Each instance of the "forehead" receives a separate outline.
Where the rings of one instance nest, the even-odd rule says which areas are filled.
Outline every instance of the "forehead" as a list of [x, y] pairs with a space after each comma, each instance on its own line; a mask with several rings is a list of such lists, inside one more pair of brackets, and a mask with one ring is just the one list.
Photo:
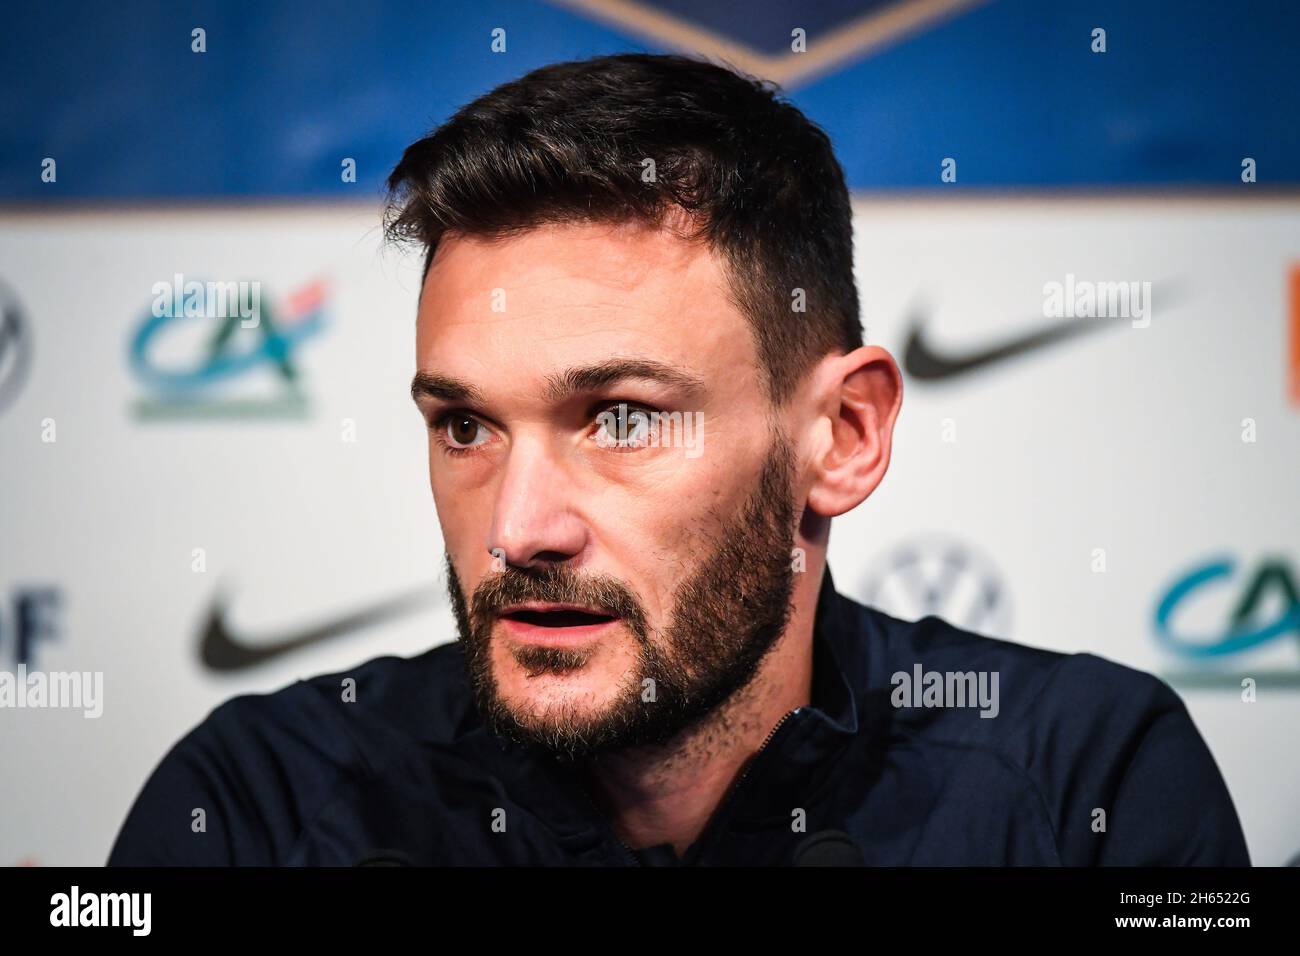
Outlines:
[[449, 236], [440, 243], [422, 290], [417, 327], [417, 359], [420, 365], [458, 374], [499, 378], [543, 374], [557, 367], [619, 358], [648, 358], [692, 369], [705, 376], [725, 369], [743, 379], [753, 376], [755, 352], [747, 320], [730, 299], [724, 265], [704, 243], [686, 241], [669, 231], [636, 224], [581, 224], [546, 225], [506, 239]]

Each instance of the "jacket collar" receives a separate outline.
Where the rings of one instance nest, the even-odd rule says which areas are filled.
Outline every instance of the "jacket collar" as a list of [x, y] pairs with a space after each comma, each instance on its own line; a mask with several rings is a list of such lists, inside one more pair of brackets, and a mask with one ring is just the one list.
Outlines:
[[854, 604], [836, 591], [829, 565], [821, 581], [815, 616], [813, 640], [814, 669], [811, 699], [809, 709], [811, 716], [822, 721], [832, 735], [854, 735], [859, 728], [858, 693], [854, 688], [865, 688], [867, 671], [867, 638], [859, 627]]
[[832, 780], [842, 750], [859, 734], [864, 718], [860, 708], [866, 689], [868, 637], [854, 602], [838, 594], [828, 566], [820, 584], [813, 634], [813, 682], [809, 705], [795, 709], [777, 726], [767, 744], [755, 755], [733, 789], [730, 800], [724, 800], [723, 816], [710, 829], [740, 828], [749, 829], [775, 825], [788, 826], [792, 807], [800, 806]]

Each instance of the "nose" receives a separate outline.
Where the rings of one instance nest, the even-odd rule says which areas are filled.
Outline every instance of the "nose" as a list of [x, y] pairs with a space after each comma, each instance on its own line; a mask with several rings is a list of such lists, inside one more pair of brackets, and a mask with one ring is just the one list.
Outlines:
[[571, 561], [582, 553], [587, 543], [587, 527], [575, 507], [575, 484], [545, 442], [520, 438], [511, 449], [497, 493], [487, 544], [489, 551], [508, 565], [519, 568], [538, 568], [547, 564]]

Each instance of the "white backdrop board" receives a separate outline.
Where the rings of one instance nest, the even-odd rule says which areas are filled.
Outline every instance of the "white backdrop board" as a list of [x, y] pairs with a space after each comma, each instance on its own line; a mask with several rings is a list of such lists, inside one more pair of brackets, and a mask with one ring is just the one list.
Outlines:
[[[310, 206], [0, 214], [0, 279], [7, 319], [0, 377], [0, 669], [103, 674], [102, 715], [87, 719], [79, 709], [0, 709], [0, 864], [101, 864], [134, 795], [166, 749], [220, 701], [388, 653], [410, 655], [455, 636], [442, 588], [440, 533], [427, 486], [423, 424], [409, 399], [418, 261], [382, 247], [374, 207]], [[974, 199], [857, 201], [857, 258], [867, 337], [906, 360], [904, 407], [890, 472], [879, 492], [834, 527], [830, 563], [840, 590], [906, 616], [935, 611], [976, 629], [1055, 650], [1085, 650], [1166, 676], [1181, 692], [1226, 776], [1256, 863], [1282, 864], [1300, 852], [1300, 751], [1293, 738], [1300, 711], [1300, 405], [1295, 402], [1300, 203], [1167, 199]], [[188, 280], [256, 280], [284, 341], [250, 353], [212, 344], [219, 320], [149, 329], [155, 283]], [[1045, 317], [1046, 284], [1150, 282], [1149, 315], [1135, 320]], [[325, 636], [260, 663], [217, 670], [201, 662], [199, 644], [215, 620], [222, 635], [252, 647], [320, 628]], [[159, 385], [159, 372], [202, 378], [216, 354], [248, 369], [182, 394]], [[1234, 635], [1258, 639], [1233, 653], [1209, 653]], [[1241, 678], [1256, 679], [1255, 701], [1242, 701]], [[1162, 632], [1156, 621], [1162, 600], [1172, 609]]]

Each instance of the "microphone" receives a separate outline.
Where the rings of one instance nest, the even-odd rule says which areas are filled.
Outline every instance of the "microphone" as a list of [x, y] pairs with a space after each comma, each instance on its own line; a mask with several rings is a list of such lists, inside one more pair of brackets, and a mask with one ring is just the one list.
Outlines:
[[826, 830], [811, 835], [804, 840], [794, 852], [793, 865], [797, 867], [810, 866], [819, 866], [854, 867], [866, 865], [860, 848], [847, 833], [837, 830]]
[[358, 859], [353, 867], [410, 867], [415, 865], [409, 855], [401, 851], [393, 849], [376, 849]]

